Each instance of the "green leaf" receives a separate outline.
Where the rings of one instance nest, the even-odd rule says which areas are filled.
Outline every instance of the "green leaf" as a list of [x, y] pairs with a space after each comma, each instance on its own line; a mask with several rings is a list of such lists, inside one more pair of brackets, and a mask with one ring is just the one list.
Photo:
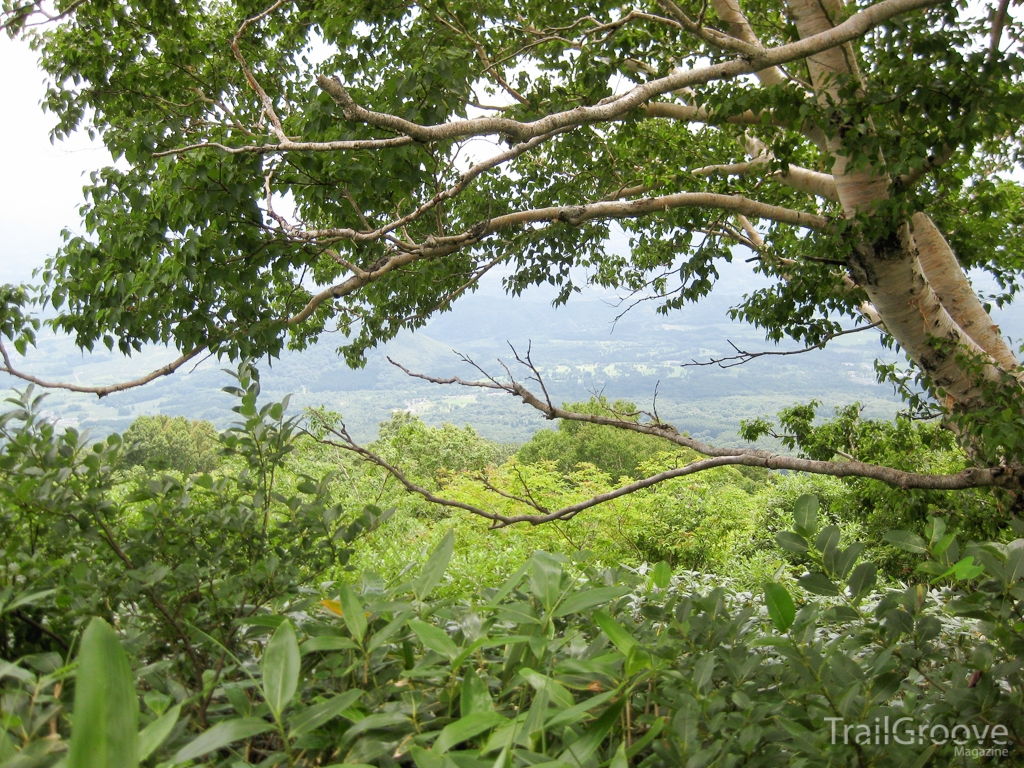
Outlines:
[[836, 559], [835, 574], [841, 578], [846, 578], [853, 566], [864, 550], [864, 545], [859, 542], [855, 542], [841, 552]]
[[295, 633], [290, 621], [285, 619], [273, 634], [264, 652], [262, 664], [264, 694], [271, 711], [278, 720], [285, 709], [291, 702], [296, 693], [301, 664], [301, 658]]
[[531, 558], [530, 585], [531, 591], [546, 611], [550, 611], [557, 602], [561, 592], [561, 582], [563, 575], [562, 563], [546, 552], [536, 551]]
[[274, 724], [258, 718], [239, 718], [218, 723], [179, 750], [173, 758], [173, 762], [178, 763], [198, 758], [204, 755], [250, 737], [274, 730]]
[[903, 530], [889, 530], [883, 536], [883, 540], [893, 545], [902, 550], [915, 554], [927, 554], [927, 547], [925, 541], [919, 536], [911, 532]]
[[92, 618], [84, 634], [78, 659], [78, 671], [74, 701], [74, 721], [66, 768], [137, 768], [139, 760], [138, 725], [139, 708], [129, 661], [113, 629], [101, 618]]
[[817, 514], [819, 503], [817, 496], [809, 494], [804, 494], [797, 499], [794, 506], [794, 515], [795, 527], [798, 533], [805, 536], [813, 536], [817, 529]]
[[624, 669], [624, 674], [627, 678], [631, 677], [644, 669], [653, 669], [654, 664], [652, 655], [638, 645], [635, 645], [627, 656], [626, 663]]
[[767, 609], [772, 622], [778, 631], [786, 632], [794, 622], [796, 614], [795, 606], [791, 597], [785, 587], [777, 583], [769, 582], [764, 584], [764, 588]]
[[791, 531], [782, 531], [775, 536], [775, 540], [782, 549], [801, 554], [807, 552], [809, 548], [807, 541], [803, 536]]
[[363, 604], [349, 584], [342, 584], [339, 593], [339, 600], [343, 613], [343, 620], [357, 643], [362, 644], [367, 630], [367, 621]]
[[865, 562], [858, 565], [851, 574], [848, 583], [849, 589], [851, 594], [854, 599], [858, 599], [863, 597], [869, 593], [876, 583], [876, 576], [877, 570], [874, 562]]
[[707, 684], [711, 682], [714, 669], [716, 665], [716, 656], [712, 653], [707, 653], [698, 660], [694, 666], [693, 683], [697, 690], [704, 688]]
[[552, 617], [560, 617], [589, 610], [597, 606], [605, 604], [631, 591], [630, 587], [624, 585], [608, 587], [599, 587], [580, 591], [573, 594], [564, 600], [552, 613]]
[[438, 738], [434, 743], [432, 751], [436, 754], [443, 754], [453, 747], [485, 732], [496, 726], [508, 722], [506, 718], [495, 712], [475, 712], [445, 726]]
[[453, 660], [459, 655], [459, 648], [444, 630], [431, 624], [418, 620], [411, 620], [409, 625], [425, 647]]
[[626, 755], [626, 745], [624, 741], [619, 743], [619, 746], [610, 763], [609, 768], [629, 768], [629, 762]]
[[974, 556], [969, 556], [960, 560], [942, 574], [933, 579], [932, 584], [946, 577], [952, 576], [959, 580], [969, 580], [979, 577], [984, 571], [983, 566], [973, 564], [974, 560]]
[[510, 593], [518, 586], [529, 569], [530, 563], [526, 562], [514, 573], [510, 576], [490, 599], [488, 605], [492, 607], [496, 606]]
[[432, 553], [423, 567], [419, 575], [413, 582], [413, 590], [416, 597], [421, 601], [425, 600], [433, 590], [440, 582], [448, 566], [454, 550], [454, 530], [450, 528], [440, 543]]
[[14, 598], [11, 602], [5, 605], [0, 605], [0, 614], [12, 611], [18, 608], [38, 602], [57, 591], [54, 589], [49, 589], [30, 593], [23, 593]]
[[177, 704], [144, 728], [138, 735], [139, 751], [139, 760], [144, 761], [164, 742], [175, 726], [179, 718], [181, 705]]
[[584, 719], [590, 710], [619, 694], [619, 687], [594, 696], [567, 709], [558, 712], [551, 717], [546, 724], [547, 729], [551, 730], [568, 725], [573, 725]]
[[300, 647], [300, 651], [302, 655], [314, 652], [342, 650], [359, 650], [360, 646], [351, 639], [347, 637], [334, 636], [328, 635], [324, 635], [307, 639]]
[[602, 630], [612, 642], [624, 655], [628, 656], [630, 651], [638, 643], [627, 631], [605, 612], [601, 611], [595, 611], [594, 615], [595, 619]]
[[594, 721], [589, 729], [576, 741], [571, 744], [558, 758], [575, 765], [584, 765], [589, 758], [595, 753], [615, 724], [626, 702], [626, 696], [611, 705]]
[[839, 594], [839, 588], [825, 575], [821, 573], [810, 573], [802, 576], [798, 579], [798, 584], [807, 591], [817, 595], [830, 596], [834, 596]]
[[663, 560], [657, 563], [654, 567], [651, 574], [654, 585], [660, 589], [664, 589], [668, 587], [671, 581], [672, 569], [668, 562]]
[[350, 740], [368, 731], [392, 728], [399, 726], [408, 726], [411, 730], [413, 725], [409, 717], [399, 712], [384, 712], [370, 715], [353, 724], [344, 734], [345, 740]]
[[296, 737], [313, 731], [349, 709], [362, 695], [363, 691], [355, 689], [346, 691], [323, 702], [309, 707], [293, 716], [289, 723], [291, 736]]
[[518, 672], [535, 690], [545, 692], [552, 703], [562, 708], [572, 708], [576, 703], [571, 693], [562, 685], [553, 679], [527, 667], [523, 667]]
[[488, 712], [493, 711], [493, 703], [486, 683], [476, 672], [473, 668], [469, 667], [464, 674], [460, 690], [460, 713], [463, 717], [479, 712]]
[[834, 525], [830, 525], [822, 529], [815, 539], [815, 546], [818, 551], [824, 553], [838, 545], [841, 535], [840, 529]]

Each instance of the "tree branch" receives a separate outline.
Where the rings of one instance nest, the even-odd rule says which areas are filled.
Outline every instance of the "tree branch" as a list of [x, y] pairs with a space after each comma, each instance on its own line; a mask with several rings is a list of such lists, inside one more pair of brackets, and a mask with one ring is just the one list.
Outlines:
[[422, 142], [433, 142], [463, 137], [489, 135], [507, 135], [522, 141], [559, 129], [612, 120], [636, 109], [659, 95], [692, 86], [752, 73], [828, 50], [857, 38], [893, 17], [936, 4], [939, 0], [884, 0], [853, 15], [837, 26], [795, 42], [743, 56], [723, 63], [677, 72], [634, 87], [625, 93], [599, 104], [550, 114], [531, 123], [500, 117], [482, 117], [432, 125], [421, 125], [394, 115], [372, 111], [358, 105], [338, 79], [318, 75], [317, 84], [339, 104], [346, 120], [364, 123], [405, 135]]
[[206, 349], [206, 345], [198, 347], [188, 353], [181, 356], [172, 362], [141, 377], [128, 381], [114, 384], [99, 386], [87, 386], [70, 383], [46, 381], [35, 376], [19, 371], [13, 367], [8, 352], [0, 339], [0, 355], [4, 361], [0, 371], [40, 387], [50, 389], [63, 389], [69, 391], [96, 395], [101, 398], [107, 395], [144, 385], [158, 378], [172, 374], [183, 365], [197, 356]]
[[[484, 516], [502, 523], [523, 522], [539, 523], [574, 515], [587, 508], [669, 479], [724, 465], [756, 466], [840, 477], [859, 477], [877, 480], [902, 489], [917, 488], [939, 490], [958, 490], [976, 487], [1014, 487], [1024, 479], [1024, 468], [1000, 466], [994, 467], [971, 467], [957, 473], [937, 475], [909, 472], [858, 461], [820, 461], [787, 456], [764, 450], [751, 448], [721, 448], [712, 446], [680, 433], [672, 426], [659, 421], [642, 422], [602, 415], [576, 412], [554, 406], [545, 398], [541, 399], [511, 377], [508, 383], [501, 383], [485, 372], [486, 381], [466, 382], [455, 377], [440, 378], [414, 373], [391, 361], [397, 367], [417, 378], [439, 384], [457, 384], [505, 391], [542, 413], [547, 418], [591, 423], [659, 437], [679, 446], [691, 449], [710, 458], [652, 476], [589, 500], [540, 517], [533, 515], [506, 517], [489, 512]], [[538, 369], [528, 361], [523, 363], [535, 378], [541, 378]], [[462, 357], [479, 370], [479, 366]], [[458, 503], [464, 509], [470, 506]]]
[[781, 351], [775, 351], [771, 350], [755, 352], [751, 352], [739, 349], [732, 341], [727, 341], [737, 354], [721, 358], [711, 359], [701, 362], [693, 360], [689, 364], [684, 364], [680, 367], [699, 367], [716, 365], [724, 369], [738, 366], [764, 356], [788, 356], [801, 354], [821, 349], [831, 340], [838, 337], [868, 330], [879, 327], [882, 323], [878, 322], [829, 334], [819, 343], [795, 350]]

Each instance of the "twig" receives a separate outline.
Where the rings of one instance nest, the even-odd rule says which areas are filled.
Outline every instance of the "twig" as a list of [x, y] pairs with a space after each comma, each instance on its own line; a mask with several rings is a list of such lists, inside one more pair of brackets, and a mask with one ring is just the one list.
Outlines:
[[816, 344], [795, 350], [781, 351], [769, 351], [751, 352], [739, 349], [732, 341], [728, 341], [729, 345], [736, 351], [736, 355], [719, 358], [714, 358], [701, 362], [694, 360], [689, 363], [682, 364], [681, 367], [688, 367], [717, 365], [721, 368], [729, 368], [741, 365], [763, 356], [787, 356], [801, 354], [821, 349], [831, 340], [838, 337], [880, 327], [880, 321], [870, 324], [829, 334], [821, 341]]

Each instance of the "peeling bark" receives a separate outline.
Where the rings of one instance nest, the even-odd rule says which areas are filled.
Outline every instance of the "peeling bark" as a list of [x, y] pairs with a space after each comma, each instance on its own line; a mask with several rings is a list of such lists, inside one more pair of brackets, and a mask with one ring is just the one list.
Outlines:
[[[897, 342], [959, 409], [974, 410], [984, 405], [980, 380], [962, 366], [962, 355], [999, 360], [974, 340], [948, 311], [927, 278], [918, 256], [918, 246], [906, 221], [890, 234], [857, 241], [850, 264], [854, 280], [866, 291], [875, 310]], [[870, 214], [890, 197], [891, 179], [881, 161], [852, 170], [842, 150], [843, 125], [826, 143], [834, 158], [833, 171], [837, 194], [847, 219]], [[840, 83], [851, 78], [859, 82], [860, 74], [852, 45], [842, 44], [807, 58], [809, 73], [822, 105], [840, 101]], [[837, 18], [842, 9], [837, 0], [788, 0], [788, 7], [802, 39], [833, 29], [833, 18]], [[928, 250], [923, 261], [930, 265], [939, 257], [941, 234], [922, 229], [922, 238]], [[999, 381], [999, 372], [993, 364], [980, 371], [983, 379]], [[948, 276], [952, 291], [954, 276], [947, 261], [938, 271]], [[967, 304], [958, 293], [957, 308], [964, 307], [963, 314], [968, 314]], [[975, 317], [980, 332], [984, 325]]]
[[956, 323], [977, 345], [983, 349], [1007, 372], [1014, 372], [1020, 365], [996, 325], [983, 307], [946, 240], [927, 214], [919, 212], [912, 217], [913, 234], [923, 272], [942, 305]]

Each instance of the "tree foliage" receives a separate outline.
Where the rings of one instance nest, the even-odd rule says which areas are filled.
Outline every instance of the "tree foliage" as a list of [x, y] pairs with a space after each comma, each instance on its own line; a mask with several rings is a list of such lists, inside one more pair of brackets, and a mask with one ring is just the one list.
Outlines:
[[210, 422], [192, 420], [182, 416], [174, 417], [157, 415], [138, 417], [121, 436], [125, 447], [121, 458], [126, 466], [142, 466], [148, 469], [171, 469], [186, 475], [210, 472], [216, 467], [218, 443], [216, 430]]
[[[40, 3], [5, 3], [4, 27], [30, 37], [51, 80], [45, 105], [56, 117], [55, 137], [83, 129], [100, 136], [119, 164], [96, 173], [86, 190], [83, 234], [71, 234], [42, 274], [39, 298], [57, 312], [51, 322], [89, 348], [101, 343], [128, 353], [154, 341], [180, 348], [182, 359], [124, 387], [170, 373], [203, 350], [234, 357], [277, 355], [288, 344], [299, 349], [335, 327], [347, 336], [342, 352], [356, 366], [369, 348], [444, 311], [489, 270], [503, 264], [512, 293], [547, 282], [567, 301], [582, 266], [593, 282], [657, 300], [666, 312], [713, 290], [719, 263], [745, 247], [770, 285], [745, 297], [732, 313], [761, 327], [769, 341], [788, 339], [817, 348], [853, 324], [871, 325], [908, 354], [918, 387], [986, 471], [971, 474], [971, 484], [1017, 486], [1022, 445], [1018, 361], [985, 310], [986, 301], [1009, 302], [1021, 286], [1021, 189], [1014, 175], [1020, 152], [1022, 54], [1018, 19], [1008, 4], [894, 0], [862, 5], [804, 0], [683, 2], [548, 4], [275, 2], [201, 4], [164, 0], [141, 7], [125, 3], [69, 3], [53, 25]], [[5, 291], [4, 333], [23, 348], [35, 333], [24, 290]], [[996, 296], [977, 296], [963, 270], [986, 269], [1000, 285]], [[608, 247], [613, 227], [626, 232], [628, 253]], [[67, 386], [103, 395], [119, 387]]]

